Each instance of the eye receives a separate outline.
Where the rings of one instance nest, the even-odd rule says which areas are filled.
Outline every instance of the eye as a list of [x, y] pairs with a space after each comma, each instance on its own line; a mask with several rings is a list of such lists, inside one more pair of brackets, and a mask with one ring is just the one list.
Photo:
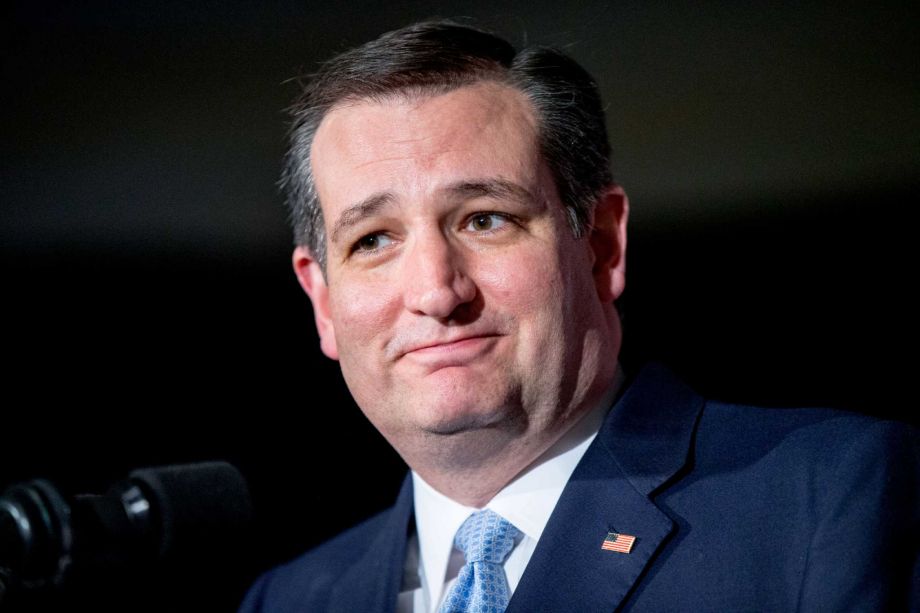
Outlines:
[[469, 218], [466, 229], [476, 232], [485, 232], [499, 229], [505, 225], [508, 221], [507, 217], [498, 213], [478, 213]]
[[365, 252], [371, 252], [387, 246], [392, 243], [392, 239], [384, 234], [380, 233], [373, 233], [361, 237], [356, 243], [354, 247], [354, 251]]

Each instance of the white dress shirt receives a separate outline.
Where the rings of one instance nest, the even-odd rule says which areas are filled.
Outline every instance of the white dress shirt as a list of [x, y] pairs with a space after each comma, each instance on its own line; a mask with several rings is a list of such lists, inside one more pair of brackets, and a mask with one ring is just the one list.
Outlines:
[[[529, 467], [501, 490], [486, 506], [509, 521], [523, 533], [503, 565], [511, 593], [515, 590], [554, 508], [576, 466], [595, 437], [621, 385], [623, 377], [619, 369], [613, 383], [600, 403], [573, 426], [568, 432]], [[416, 533], [409, 538], [404, 579], [397, 606], [398, 613], [435, 613], [452, 586], [465, 561], [463, 553], [453, 546], [454, 535], [468, 516], [480, 509], [463, 505], [438, 492], [412, 471]]]

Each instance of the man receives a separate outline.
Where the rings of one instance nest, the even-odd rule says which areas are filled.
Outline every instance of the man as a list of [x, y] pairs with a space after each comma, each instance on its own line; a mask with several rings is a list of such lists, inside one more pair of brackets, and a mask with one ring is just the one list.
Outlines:
[[592, 79], [568, 57], [551, 50], [516, 51], [493, 35], [449, 23], [422, 23], [391, 33], [327, 62], [296, 104], [284, 180], [298, 238], [293, 260], [298, 279], [312, 302], [323, 353], [337, 361], [360, 408], [412, 468], [395, 507], [257, 581], [242, 606], [244, 611], [580, 611], [871, 610], [908, 605], [917, 538], [916, 459], [913, 434], [894, 424], [826, 411], [777, 412], [706, 402], [659, 367], [648, 368], [627, 384], [616, 362], [622, 334], [614, 302], [624, 291], [627, 197], [610, 175], [602, 104]]

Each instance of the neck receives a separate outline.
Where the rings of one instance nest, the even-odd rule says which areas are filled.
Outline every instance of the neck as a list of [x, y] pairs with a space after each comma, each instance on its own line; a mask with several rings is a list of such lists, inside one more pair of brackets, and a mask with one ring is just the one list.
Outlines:
[[[618, 367], [607, 384], [560, 423], [558, 428], [546, 430], [543, 437], [518, 431], [513, 437], [501, 428], [457, 434], [447, 445], [442, 439], [437, 446], [443, 452], [432, 462], [408, 462], [415, 472], [438, 492], [466, 506], [483, 508], [503, 489], [528, 470], [574, 447], [597, 431], [621, 386], [624, 377]], [[460, 448], [464, 454], [451, 453]]]

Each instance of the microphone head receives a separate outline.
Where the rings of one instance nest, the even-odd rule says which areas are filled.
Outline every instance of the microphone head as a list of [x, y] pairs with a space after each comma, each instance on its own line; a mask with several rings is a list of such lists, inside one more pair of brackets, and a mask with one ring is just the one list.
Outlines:
[[158, 552], [160, 557], [166, 556], [179, 547], [196, 549], [215, 545], [226, 546], [225, 538], [241, 535], [252, 517], [251, 499], [245, 479], [235, 467], [224, 461], [139, 469], [130, 473], [129, 482], [139, 488], [144, 495], [126, 503], [127, 512], [142, 518], [142, 523], [150, 523], [159, 543]]

